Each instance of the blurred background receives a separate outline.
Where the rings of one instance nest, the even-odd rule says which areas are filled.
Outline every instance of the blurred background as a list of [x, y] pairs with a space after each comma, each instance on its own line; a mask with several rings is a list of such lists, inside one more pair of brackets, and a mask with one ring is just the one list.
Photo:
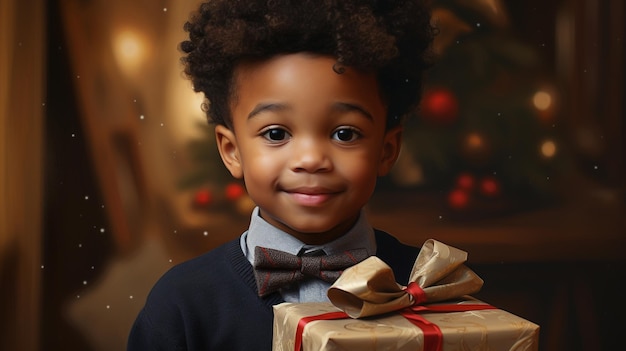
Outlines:
[[[238, 236], [245, 230], [253, 205], [241, 184], [229, 178], [215, 150], [212, 133], [200, 108], [202, 99], [183, 76], [177, 44], [186, 38], [182, 27], [198, 0], [1, 0], [0, 13], [0, 350], [124, 350], [127, 334], [152, 285], [166, 269]], [[379, 181], [377, 192], [367, 208], [372, 222], [410, 245], [420, 245], [430, 237], [469, 251], [469, 264], [486, 282], [477, 297], [541, 325], [540, 350], [611, 350], [622, 344], [624, 305], [618, 288], [626, 277], [625, 170], [625, 6], [623, 1], [565, 0], [554, 1], [470, 0], [435, 0], [434, 20], [440, 31], [434, 46], [439, 62], [428, 72], [422, 107], [406, 124], [403, 152], [391, 175]]]

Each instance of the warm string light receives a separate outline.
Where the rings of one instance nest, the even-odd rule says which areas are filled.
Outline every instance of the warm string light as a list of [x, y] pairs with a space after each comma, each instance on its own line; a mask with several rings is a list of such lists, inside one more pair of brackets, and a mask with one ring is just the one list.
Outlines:
[[483, 147], [483, 140], [480, 134], [474, 132], [469, 134], [468, 135], [466, 139], [467, 146], [471, 148], [472, 149], [479, 149]]
[[541, 143], [540, 151], [542, 155], [546, 158], [550, 158], [554, 157], [557, 151], [557, 147], [555, 142], [549, 139], [547, 139]]
[[557, 107], [556, 95], [552, 88], [548, 87], [545, 87], [538, 90], [532, 95], [530, 103], [535, 110], [540, 121], [544, 123], [549, 123], [553, 122], [554, 118], [556, 117]]
[[[542, 89], [537, 91], [536, 91], [532, 98], [532, 106], [538, 111], [540, 119], [547, 121], [552, 119], [554, 106], [554, 99], [553, 94], [548, 91], [550, 89]], [[547, 159], [551, 159], [557, 154], [557, 144], [551, 139], [546, 139], [540, 142], [539, 149], [541, 156]]]
[[552, 105], [552, 98], [551, 94], [545, 91], [538, 91], [533, 95], [533, 99], [532, 99], [534, 107], [540, 111], [545, 111], [549, 109]]
[[148, 44], [141, 34], [133, 30], [125, 29], [116, 33], [113, 38], [113, 50], [116, 60], [123, 71], [127, 74], [133, 74], [145, 61], [148, 54]]

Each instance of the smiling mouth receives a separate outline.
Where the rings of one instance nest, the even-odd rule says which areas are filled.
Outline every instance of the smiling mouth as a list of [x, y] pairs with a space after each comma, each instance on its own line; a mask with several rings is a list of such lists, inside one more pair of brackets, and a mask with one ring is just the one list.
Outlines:
[[318, 206], [322, 205], [335, 195], [338, 193], [327, 189], [292, 189], [284, 191], [293, 199], [296, 204], [304, 206]]
[[321, 205], [327, 201], [333, 195], [328, 193], [317, 194], [313, 194], [297, 193], [292, 192], [288, 193], [294, 200], [298, 204], [304, 206], [317, 206]]

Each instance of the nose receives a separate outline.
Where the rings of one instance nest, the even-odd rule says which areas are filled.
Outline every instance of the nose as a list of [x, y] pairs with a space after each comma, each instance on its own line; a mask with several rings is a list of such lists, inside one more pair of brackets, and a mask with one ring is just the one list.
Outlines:
[[295, 172], [305, 172], [312, 173], [327, 172], [332, 169], [332, 159], [331, 161], [329, 146], [322, 141], [311, 138], [295, 140], [292, 141], [292, 151], [290, 168]]

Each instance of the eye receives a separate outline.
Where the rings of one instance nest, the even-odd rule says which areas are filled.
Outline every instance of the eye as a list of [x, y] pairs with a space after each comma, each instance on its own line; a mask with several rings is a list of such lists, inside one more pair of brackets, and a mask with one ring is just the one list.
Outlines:
[[344, 142], [351, 142], [356, 140], [361, 136], [359, 132], [354, 129], [350, 128], [340, 128], [333, 133], [332, 138], [339, 141]]
[[273, 127], [272, 128], [266, 129], [262, 134], [263, 137], [269, 141], [274, 142], [278, 142], [283, 141], [288, 138], [289, 134], [288, 132], [281, 128]]

